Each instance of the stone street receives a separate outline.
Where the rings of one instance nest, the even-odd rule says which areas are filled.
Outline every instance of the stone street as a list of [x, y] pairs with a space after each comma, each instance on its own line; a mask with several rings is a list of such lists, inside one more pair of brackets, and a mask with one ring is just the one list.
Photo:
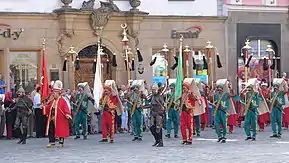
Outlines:
[[284, 163], [289, 162], [289, 132], [284, 130], [282, 139], [273, 139], [268, 137], [271, 135], [271, 128], [267, 127], [264, 132], [257, 134], [257, 142], [247, 141], [246, 143], [243, 130], [237, 127], [234, 134], [227, 135], [228, 139], [226, 144], [221, 144], [216, 142], [216, 136], [214, 130], [208, 128], [203, 132], [199, 138], [194, 138], [192, 146], [185, 146], [181, 145], [181, 139], [169, 138], [171, 139], [164, 138], [165, 147], [161, 148], [152, 147], [153, 139], [150, 133], [144, 133], [143, 141], [139, 142], [131, 142], [132, 136], [129, 134], [116, 134], [115, 144], [105, 143], [99, 143], [101, 134], [95, 135], [90, 135], [88, 140], [73, 140], [72, 137], [66, 140], [64, 148], [60, 149], [56, 148], [47, 149], [46, 146], [48, 139], [38, 139], [32, 138], [27, 140], [27, 145], [19, 145], [15, 143], [19, 140], [0, 140], [0, 163], [50, 163], [54, 162], [69, 163], [115, 163], [120, 162], [125, 163], [189, 163], [193, 162], [200, 163], [206, 163], [208, 162], [219, 163]]

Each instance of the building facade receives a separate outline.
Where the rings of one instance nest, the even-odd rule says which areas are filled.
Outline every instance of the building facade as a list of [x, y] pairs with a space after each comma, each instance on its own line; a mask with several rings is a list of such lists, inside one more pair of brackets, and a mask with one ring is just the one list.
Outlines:
[[[289, 2], [285, 0], [227, 0], [224, 6], [224, 11], [228, 18], [226, 22], [226, 30], [228, 41], [227, 48], [228, 46], [228, 67], [236, 67], [235, 71], [229, 71], [229, 76], [233, 82], [236, 75], [238, 75], [240, 79], [244, 79], [244, 66], [245, 64], [241, 56], [245, 54], [244, 48], [246, 40], [250, 40], [250, 46], [249, 55], [253, 55], [252, 61], [250, 63], [250, 68], [248, 73], [248, 77], [256, 77], [263, 78], [269, 81], [269, 74], [273, 74], [273, 77], [278, 77], [283, 72], [289, 72], [289, 66], [285, 62], [289, 59], [287, 53], [288, 53], [289, 41], [288, 8]], [[275, 66], [267, 70], [263, 68], [264, 62], [264, 58], [268, 59], [271, 61], [266, 60], [269, 66], [275, 63]], [[268, 53], [268, 45], [272, 46], [273, 51]]]
[[[128, 24], [126, 29], [132, 54], [136, 54], [136, 49], [139, 48], [144, 60], [140, 63], [135, 56], [135, 70], [130, 72], [130, 79], [144, 79], [151, 83], [153, 82], [153, 76], [157, 74], [159, 75], [161, 70], [157, 68], [158, 64], [149, 66], [153, 56], [161, 52], [164, 44], [167, 44], [169, 50], [168, 54], [165, 58], [167, 61], [167, 71], [166, 75], [170, 77], [175, 77], [175, 70], [169, 69], [175, 62], [173, 56], [178, 54], [179, 48], [179, 38], [180, 34], [184, 35], [183, 46], [184, 51], [186, 45], [190, 46], [191, 51], [184, 70], [187, 77], [193, 77], [193, 66], [192, 55], [197, 55], [201, 56], [206, 53], [205, 44], [209, 39], [214, 46], [218, 47], [218, 53], [220, 54], [223, 66], [222, 68], [213, 70], [213, 74], [218, 76], [225, 77], [227, 73], [226, 51], [225, 42], [225, 25], [226, 17], [208, 16], [203, 17], [197, 16], [172, 16], [150, 15], [146, 12], [132, 11], [121, 11], [116, 4], [107, 2], [96, 8], [87, 3], [84, 9], [71, 7], [65, 6], [55, 10], [53, 13], [20, 13], [2, 12], [0, 15], [0, 33], [2, 37], [0, 39], [0, 72], [4, 74], [6, 83], [13, 81], [16, 85], [16, 89], [21, 85], [27, 89], [33, 89], [33, 84], [41, 82], [41, 54], [45, 53], [47, 65], [47, 69], [50, 80], [55, 80], [59, 79], [63, 81], [66, 88], [72, 88], [79, 82], [87, 81], [93, 86], [94, 75], [93, 68], [97, 50], [97, 43], [100, 38], [104, 54], [102, 57], [102, 64], [103, 80], [110, 79], [116, 80], [117, 84], [126, 84], [128, 79], [128, 73], [124, 61], [123, 37], [121, 25]], [[116, 55], [117, 67], [113, 67], [112, 64], [114, 54]], [[80, 68], [76, 70], [74, 65], [79, 60], [80, 64]], [[67, 66], [66, 71], [63, 71], [64, 60], [67, 60]], [[68, 53], [72, 46], [75, 54]], [[45, 39], [45, 48], [43, 48], [43, 39]], [[71, 5], [75, 5], [75, 0]], [[141, 72], [144, 67], [144, 73]]]

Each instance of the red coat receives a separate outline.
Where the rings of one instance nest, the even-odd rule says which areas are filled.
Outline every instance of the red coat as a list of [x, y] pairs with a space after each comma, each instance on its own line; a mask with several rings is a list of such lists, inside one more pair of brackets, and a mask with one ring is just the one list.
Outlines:
[[[59, 99], [57, 104], [56, 105], [57, 109], [55, 109], [55, 115], [56, 119], [55, 124], [55, 137], [59, 138], [61, 137], [65, 138], [70, 136], [69, 134], [69, 130], [68, 119], [65, 117], [68, 116], [71, 120], [71, 113], [65, 100], [61, 97]], [[46, 135], [48, 135], [49, 125], [49, 123], [51, 119], [51, 109], [53, 105], [54, 102], [57, 102], [57, 101], [53, 100], [46, 106], [45, 107], [45, 115], [47, 115], [48, 119], [46, 129]]]

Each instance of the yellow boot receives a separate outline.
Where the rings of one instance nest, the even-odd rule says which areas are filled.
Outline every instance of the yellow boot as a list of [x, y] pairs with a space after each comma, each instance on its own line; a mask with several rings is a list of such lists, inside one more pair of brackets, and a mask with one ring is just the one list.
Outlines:
[[55, 143], [50, 143], [45, 147], [50, 148], [52, 147], [55, 146]]
[[62, 148], [63, 146], [63, 144], [60, 144], [56, 147], [58, 148]]

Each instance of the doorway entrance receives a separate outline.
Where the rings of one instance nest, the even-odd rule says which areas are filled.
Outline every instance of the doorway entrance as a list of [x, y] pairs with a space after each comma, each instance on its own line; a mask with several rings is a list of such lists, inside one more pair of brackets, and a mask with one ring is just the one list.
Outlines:
[[[75, 71], [75, 85], [77, 88], [77, 84], [83, 82], [88, 82], [89, 86], [93, 89], [94, 81], [94, 75], [93, 64], [95, 59], [96, 61], [98, 47], [96, 46], [98, 45], [91, 45], [82, 49], [78, 54], [80, 61], [80, 69]], [[110, 80], [112, 79], [112, 75], [111, 56], [113, 55], [111, 51], [104, 46], [102, 46], [103, 52], [104, 53], [101, 57], [102, 77], [102, 83], [106, 80]]]

